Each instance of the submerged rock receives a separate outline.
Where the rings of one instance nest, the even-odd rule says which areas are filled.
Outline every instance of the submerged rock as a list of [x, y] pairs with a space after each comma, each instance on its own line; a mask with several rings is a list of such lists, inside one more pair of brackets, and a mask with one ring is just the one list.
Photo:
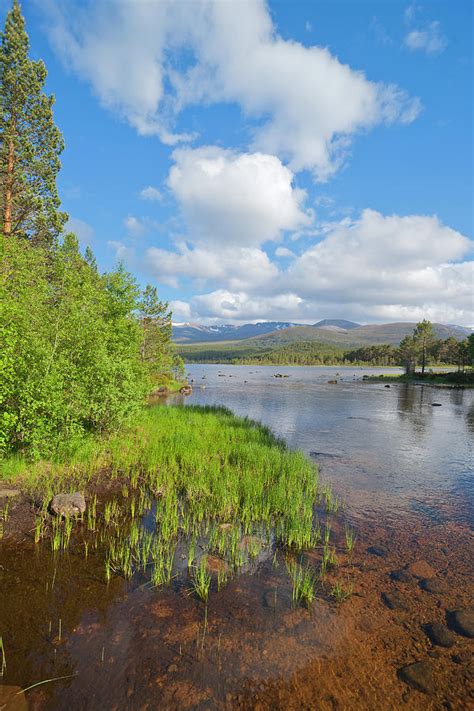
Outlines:
[[425, 626], [424, 629], [431, 642], [436, 645], [448, 648], [453, 646], [455, 641], [454, 635], [450, 631], [443, 623], [432, 623]]
[[429, 693], [434, 690], [433, 669], [431, 663], [427, 661], [423, 661], [421, 662], [416, 662], [401, 668], [398, 673], [399, 677], [406, 683], [418, 690], [424, 693]]
[[405, 568], [400, 570], [395, 570], [390, 573], [390, 577], [392, 580], [407, 583], [413, 582], [413, 577]]
[[50, 508], [53, 513], [59, 516], [76, 516], [85, 512], [86, 508], [86, 502], [83, 494], [79, 492], [76, 492], [71, 494], [58, 494], [54, 496], [50, 504]]
[[420, 581], [420, 588], [425, 591], [435, 594], [439, 593], [443, 593], [447, 591], [447, 587], [446, 583], [438, 578], [425, 578]]
[[387, 549], [381, 546], [369, 546], [371, 547], [367, 548], [367, 552], [373, 555], [375, 555], [379, 557], [385, 557], [388, 553]]
[[467, 608], [469, 609], [456, 610], [450, 614], [450, 620], [455, 631], [462, 635], [470, 638], [474, 638], [474, 608]]
[[387, 607], [393, 610], [397, 610], [404, 611], [408, 610], [408, 606], [406, 601], [403, 595], [397, 591], [393, 591], [395, 592], [382, 593], [382, 598]]
[[435, 578], [436, 572], [425, 560], [421, 560], [412, 563], [406, 566], [406, 570], [412, 575], [417, 578], [422, 579], [426, 579]]

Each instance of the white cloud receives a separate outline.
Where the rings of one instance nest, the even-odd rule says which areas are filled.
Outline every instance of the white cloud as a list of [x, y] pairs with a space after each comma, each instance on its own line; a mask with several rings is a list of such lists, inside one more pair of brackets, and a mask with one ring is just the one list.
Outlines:
[[275, 255], [278, 257], [287, 257], [291, 258], [295, 256], [294, 252], [293, 252], [289, 249], [285, 247], [278, 247], [275, 251]]
[[[156, 2], [70, 2], [65, 5], [58, 0], [41, 1], [39, 8], [47, 13], [49, 34], [54, 48], [70, 67], [90, 83], [103, 105], [117, 112], [142, 134], [157, 134], [167, 145], [190, 139], [190, 134], [173, 134], [179, 112], [192, 103], [237, 102], [253, 128], [252, 150], [276, 154], [294, 170], [311, 169], [318, 179], [325, 180], [341, 165], [354, 133], [380, 123], [411, 122], [420, 112], [420, 103], [395, 86], [371, 82], [363, 74], [342, 63], [325, 48], [306, 46], [277, 36], [265, 0], [250, 0], [244, 3], [197, 0], [191, 5], [167, 0]], [[189, 64], [182, 61], [183, 53], [191, 59]]]
[[265, 287], [271, 279], [277, 278], [278, 269], [270, 260], [265, 251], [256, 248], [242, 247], [227, 247], [215, 248], [197, 247], [190, 249], [184, 244], [180, 244], [178, 253], [155, 247], [151, 247], [146, 251], [143, 264], [158, 280], [171, 286], [177, 288], [179, 284], [179, 277], [185, 277], [197, 282], [213, 281], [226, 284], [233, 289], [257, 289]]
[[147, 187], [142, 189], [140, 193], [140, 197], [145, 200], [150, 201], [154, 201], [161, 202], [163, 198], [162, 193], [156, 188], [152, 186]]
[[472, 324], [473, 262], [464, 260], [472, 245], [468, 239], [456, 231], [442, 224], [436, 216], [386, 216], [366, 208], [356, 220], [347, 219], [327, 225], [322, 237], [292, 262], [286, 270], [271, 273], [271, 261], [267, 266], [267, 272], [254, 287], [252, 275], [240, 281], [233, 277], [236, 288], [230, 285], [231, 281], [225, 273], [220, 274], [219, 283], [227, 286], [194, 297], [190, 303], [194, 318], [242, 321], [258, 318], [267, 319], [315, 320], [321, 316], [344, 317], [364, 321], [418, 320], [425, 317], [447, 323]]
[[404, 42], [405, 46], [414, 51], [422, 51], [429, 55], [440, 55], [446, 48], [448, 43], [441, 30], [439, 22], [433, 21], [422, 29], [416, 29], [409, 31], [405, 37]]
[[80, 219], [70, 216], [65, 227], [65, 232], [73, 232], [77, 237], [82, 246], [91, 246], [95, 239], [95, 233], [93, 228], [86, 222]]
[[198, 313], [200, 317], [225, 319], [226, 321], [259, 320], [265, 319], [267, 313], [278, 314], [278, 319], [284, 320], [297, 311], [303, 300], [295, 294], [287, 293], [268, 297], [254, 296], [244, 293], [235, 293], [225, 290], [217, 290], [211, 293], [194, 297], [191, 304], [194, 312]]
[[134, 237], [138, 237], [142, 235], [146, 232], [146, 226], [143, 221], [136, 217], [132, 215], [128, 215], [123, 222], [130, 236]]
[[238, 153], [212, 146], [194, 150], [188, 149], [177, 150], [172, 154], [175, 162], [169, 173], [168, 185], [178, 201], [186, 219], [190, 239], [196, 243], [223, 247], [232, 245], [258, 246], [269, 240], [279, 240], [283, 231], [296, 229], [310, 224], [312, 217], [303, 211], [303, 202], [306, 196], [305, 192], [292, 186], [293, 174], [275, 156], [258, 153]]

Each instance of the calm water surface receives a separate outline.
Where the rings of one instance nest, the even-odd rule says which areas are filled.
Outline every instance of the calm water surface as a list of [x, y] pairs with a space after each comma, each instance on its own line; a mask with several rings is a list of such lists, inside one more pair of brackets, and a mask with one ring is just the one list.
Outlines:
[[[317, 461], [323, 477], [333, 483], [334, 489], [344, 497], [351, 517], [398, 523], [401, 518], [428, 518], [432, 521], [454, 520], [472, 526], [474, 522], [473, 492], [474, 488], [473, 444], [474, 424], [474, 390], [449, 389], [407, 384], [392, 384], [389, 389], [381, 382], [363, 382], [363, 375], [402, 372], [395, 369], [340, 367], [229, 366], [195, 364], [186, 366], [195, 391], [184, 401], [189, 404], [223, 404], [238, 414], [258, 420], [269, 426], [292, 447], [299, 448]], [[275, 373], [290, 376], [286, 378], [274, 378]], [[327, 382], [336, 379], [337, 384]]]

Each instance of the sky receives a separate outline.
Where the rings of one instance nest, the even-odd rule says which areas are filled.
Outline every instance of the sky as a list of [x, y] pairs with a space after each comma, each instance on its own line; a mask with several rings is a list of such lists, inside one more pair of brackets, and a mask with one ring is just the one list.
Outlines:
[[[55, 119], [66, 139], [59, 184], [63, 205], [82, 246], [91, 245], [101, 269], [110, 269], [121, 259], [141, 284], [152, 283], [171, 304], [176, 322], [227, 323], [273, 320], [313, 323], [324, 318], [343, 318], [365, 323], [429, 320], [473, 327], [473, 224], [472, 5], [470, 0], [434, 0], [424, 2], [337, 0], [24, 0], [22, 6], [31, 42], [31, 56], [44, 58], [48, 70], [47, 91], [56, 95]], [[10, 3], [0, 0], [3, 18]]]

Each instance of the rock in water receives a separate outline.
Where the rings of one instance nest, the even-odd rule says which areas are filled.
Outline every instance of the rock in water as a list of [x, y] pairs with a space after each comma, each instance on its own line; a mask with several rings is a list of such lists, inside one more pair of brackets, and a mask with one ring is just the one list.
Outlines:
[[406, 683], [418, 690], [425, 693], [430, 693], [434, 688], [434, 684], [431, 664], [425, 660], [408, 665], [400, 669], [398, 673], [400, 678]]
[[390, 609], [395, 610], [406, 611], [408, 608], [408, 606], [405, 599], [401, 593], [397, 591], [393, 591], [395, 592], [382, 593], [382, 598], [384, 602]]
[[367, 552], [373, 555], [375, 555], [379, 557], [385, 557], [388, 553], [387, 549], [381, 546], [369, 546], [371, 547], [367, 548]]
[[455, 630], [462, 635], [470, 638], [474, 638], [474, 608], [469, 608], [471, 609], [457, 610], [452, 613], [452, 622]]
[[76, 516], [85, 512], [86, 508], [86, 502], [83, 494], [79, 492], [77, 492], [70, 494], [58, 494], [53, 497], [50, 506], [52, 512], [59, 516]]
[[406, 583], [409, 583], [413, 581], [413, 576], [404, 569], [399, 570], [391, 571], [390, 576], [392, 580], [398, 581]]
[[433, 623], [425, 626], [425, 631], [427, 635], [433, 644], [447, 648], [452, 647], [455, 641], [454, 635], [452, 634], [444, 624], [438, 623]]
[[421, 589], [427, 592], [435, 594], [441, 594], [447, 592], [447, 584], [443, 581], [437, 578], [430, 578], [426, 579], [421, 579], [420, 584]]
[[422, 579], [429, 579], [435, 577], [436, 572], [425, 560], [421, 560], [410, 564], [406, 566], [406, 570], [412, 575], [417, 578]]

